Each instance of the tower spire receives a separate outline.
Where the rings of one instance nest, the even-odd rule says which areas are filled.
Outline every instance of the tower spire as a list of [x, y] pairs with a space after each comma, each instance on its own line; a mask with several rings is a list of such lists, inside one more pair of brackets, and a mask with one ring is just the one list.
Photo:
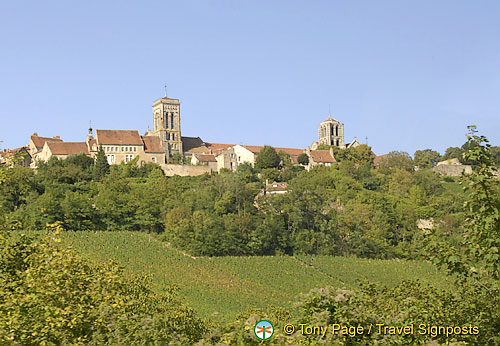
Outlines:
[[165, 93], [165, 97], [167, 97], [167, 84], [165, 83], [164, 87]]

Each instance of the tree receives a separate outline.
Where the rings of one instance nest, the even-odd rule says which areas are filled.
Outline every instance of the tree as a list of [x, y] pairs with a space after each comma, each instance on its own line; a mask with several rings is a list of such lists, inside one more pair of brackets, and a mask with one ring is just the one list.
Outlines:
[[477, 344], [499, 344], [498, 327], [500, 323], [500, 312], [498, 308], [500, 304], [500, 239], [500, 184], [491, 171], [492, 161], [491, 147], [486, 137], [477, 135], [476, 126], [469, 126], [468, 141], [468, 149], [463, 154], [463, 161], [473, 161], [477, 163], [476, 169], [472, 174], [463, 176], [462, 181], [469, 198], [466, 202], [466, 217], [464, 225], [465, 232], [460, 247], [438, 239], [432, 234], [429, 239], [429, 253], [433, 255], [435, 262], [447, 269], [449, 273], [453, 274], [460, 292], [463, 301], [469, 305], [470, 309], [475, 311], [481, 331], [483, 342]]
[[[0, 186], [6, 179], [6, 177], [4, 169], [4, 164], [0, 163]], [[3, 141], [0, 141], [0, 143], [3, 143]]]
[[268, 145], [265, 145], [262, 150], [261, 150], [257, 156], [256, 163], [255, 165], [257, 169], [274, 168], [279, 168], [281, 160], [280, 156], [279, 156], [274, 148]]
[[493, 146], [490, 148], [490, 152], [492, 156], [492, 159], [496, 167], [500, 167], [500, 146]]
[[172, 155], [168, 161], [168, 163], [175, 164], [184, 164], [185, 162], [185, 158], [182, 154], [178, 153], [176, 153]]
[[386, 171], [389, 171], [397, 169], [402, 169], [411, 172], [414, 170], [414, 165], [412, 160], [408, 153], [404, 152], [396, 151], [392, 151], [384, 158], [380, 161], [379, 168]]
[[345, 149], [347, 152], [348, 158], [356, 163], [361, 164], [365, 164], [367, 163], [371, 165], [373, 164], [374, 156], [370, 146], [363, 144], [359, 145], [359, 146], [346, 149]]
[[102, 345], [107, 344], [122, 345], [145, 344], [151, 345], [168, 344], [195, 344], [201, 337], [206, 327], [193, 310], [181, 303], [172, 287], [161, 294], [155, 293], [151, 287], [151, 280], [147, 277], [135, 277], [125, 274], [123, 270], [113, 263], [97, 264], [76, 254], [59, 244], [61, 240], [58, 234], [61, 230], [60, 223], [48, 225], [49, 233], [40, 240], [28, 239], [25, 235], [10, 238], [7, 232], [0, 232], [0, 343], [8, 345], [48, 345], [87, 344]]
[[451, 147], [447, 148], [444, 155], [442, 156], [442, 160], [447, 160], [451, 159], [456, 158], [460, 160], [460, 162], [464, 162], [463, 161], [462, 155], [463, 151], [461, 148], [457, 147]]
[[309, 163], [309, 156], [305, 153], [303, 153], [299, 155], [297, 159], [299, 164], [304, 165], [308, 165]]
[[415, 165], [421, 168], [429, 168], [435, 166], [439, 160], [440, 160], [441, 156], [438, 152], [430, 149], [426, 149], [424, 150], [417, 150], [414, 154], [414, 161]]
[[106, 156], [103, 149], [101, 145], [100, 145], [96, 156], [94, 169], [93, 176], [93, 180], [96, 181], [102, 181], [103, 178], [109, 173], [110, 169]]

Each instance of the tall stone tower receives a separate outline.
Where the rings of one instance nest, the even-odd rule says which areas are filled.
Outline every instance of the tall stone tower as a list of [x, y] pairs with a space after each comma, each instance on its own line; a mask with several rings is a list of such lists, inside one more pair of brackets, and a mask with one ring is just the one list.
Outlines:
[[166, 96], [157, 100], [153, 104], [153, 134], [160, 137], [167, 157], [177, 153], [183, 154], [181, 135], [180, 116], [180, 101], [177, 99], [172, 99]]
[[322, 144], [338, 146], [338, 147], [343, 148], [345, 147], [344, 140], [344, 124], [338, 121], [330, 116], [329, 118], [322, 122], [318, 128], [318, 144]]

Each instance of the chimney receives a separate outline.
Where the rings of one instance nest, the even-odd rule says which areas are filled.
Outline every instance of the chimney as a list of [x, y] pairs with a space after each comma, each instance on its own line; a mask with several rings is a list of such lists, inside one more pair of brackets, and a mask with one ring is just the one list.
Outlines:
[[52, 138], [56, 139], [60, 139], [60, 136], [55, 136]]

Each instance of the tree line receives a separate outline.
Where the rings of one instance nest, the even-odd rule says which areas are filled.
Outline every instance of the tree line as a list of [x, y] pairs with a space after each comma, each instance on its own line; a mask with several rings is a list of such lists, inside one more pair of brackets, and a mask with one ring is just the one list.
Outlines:
[[[448, 195], [430, 171], [410, 172], [399, 167], [386, 167], [381, 171], [351, 163], [334, 168], [318, 168], [309, 173], [299, 172], [289, 180], [292, 189], [285, 196], [256, 201], [254, 195], [260, 184], [258, 176], [247, 167], [234, 173], [185, 179], [177, 177], [167, 178], [154, 166], [138, 168], [134, 165], [115, 167], [99, 182], [94, 182], [82, 156], [72, 163], [50, 162], [35, 175], [22, 168], [8, 169], [1, 174], [2, 208], [9, 207], [0, 234], [0, 341], [5, 344], [90, 344], [259, 345], [252, 333], [254, 323], [261, 319], [273, 320], [277, 333], [268, 343], [274, 345], [317, 345], [326, 344], [363, 345], [496, 345], [500, 343], [500, 271], [500, 188], [498, 179], [492, 174], [493, 156], [487, 140], [472, 128], [467, 137], [471, 145], [462, 158], [476, 163], [472, 175], [460, 178], [466, 191]], [[48, 191], [65, 191], [57, 202], [62, 209], [72, 204], [66, 194], [79, 193], [94, 212], [106, 207], [98, 194], [103, 193], [108, 202], [124, 203], [121, 195], [135, 191], [146, 182], [165, 192], [166, 224], [163, 234], [177, 234], [170, 229], [169, 222], [180, 229], [190, 222], [194, 242], [204, 234], [207, 246], [217, 250], [220, 245], [207, 230], [227, 218], [234, 219], [238, 231], [244, 233], [249, 219], [259, 216], [273, 237], [273, 220], [278, 219], [276, 229], [281, 229], [282, 220], [301, 241], [295, 243], [278, 232], [275, 241], [285, 253], [290, 245], [294, 252], [302, 246], [329, 244], [320, 251], [328, 251], [342, 245], [335, 236], [340, 220], [348, 226], [343, 245], [349, 247], [348, 238], [361, 239], [361, 250], [387, 246], [386, 250], [397, 251], [397, 241], [410, 245], [413, 240], [406, 232], [414, 220], [399, 217], [413, 210], [414, 215], [453, 215], [461, 213], [461, 236], [456, 239], [456, 228], [447, 228], [444, 218], [433, 231], [424, 232], [418, 247], [425, 256], [444, 268], [456, 283], [452, 290], [442, 290], [416, 282], [404, 282], [394, 287], [365, 283], [354, 289], [331, 287], [316, 289], [299, 297], [295, 308], [269, 307], [265, 310], [251, 309], [242, 313], [238, 319], [225, 326], [201, 319], [176, 296], [174, 288], [161, 294], [155, 293], [146, 277], [129, 276], [112, 263], [94, 263], [60, 246], [58, 234], [72, 227], [88, 227], [87, 223], [77, 222], [79, 215], [63, 214], [73, 218], [69, 225], [64, 220], [45, 224], [47, 235], [38, 240], [13, 235], [12, 229], [25, 226], [24, 213]], [[298, 329], [288, 335], [282, 332], [284, 323], [326, 326], [337, 323], [352, 327], [381, 324], [400, 327], [411, 324], [429, 331], [425, 333], [402, 334], [364, 333], [356, 335], [326, 333], [326, 339], [317, 334], [305, 338]], [[247, 248], [262, 246], [257, 238], [237, 238], [232, 240]], [[113, 217], [131, 215], [133, 203], [119, 206]], [[55, 211], [44, 213], [45, 204], [38, 204], [48, 221]], [[101, 219], [102, 227], [116, 227], [113, 222]], [[456, 198], [466, 202], [463, 209], [459, 208]], [[399, 228], [384, 229], [386, 221]], [[19, 194], [14, 193], [13, 183], [17, 184]], [[384, 219], [381, 213], [388, 213], [390, 219]], [[302, 197], [295, 204], [288, 200]], [[212, 205], [206, 200], [215, 197]], [[144, 211], [142, 222], [148, 220]], [[126, 205], [127, 212], [119, 211]]]
[[[415, 162], [405, 153], [393, 152], [381, 161], [378, 168], [374, 168], [372, 150], [365, 145], [348, 149], [335, 149], [339, 164], [332, 167], [318, 166], [307, 172], [303, 167], [294, 165], [288, 155], [266, 146], [258, 156], [255, 168], [248, 164], [240, 165], [236, 171], [223, 170], [219, 173], [195, 177], [165, 177], [160, 167], [154, 164], [137, 165], [136, 161], [109, 166], [103, 152], [99, 151], [95, 161], [84, 155], [73, 155], [64, 160], [52, 158], [47, 162], [40, 162], [36, 171], [23, 167], [14, 167], [2, 170], [5, 182], [0, 186], [0, 222], [3, 228], [15, 230], [41, 230], [48, 224], [60, 222], [62, 229], [69, 231], [93, 230], [98, 231], [136, 231], [149, 232], [196, 256], [306, 254], [320, 254], [382, 258], [417, 258], [421, 256], [420, 243], [425, 233], [416, 227], [420, 219], [433, 219], [445, 236], [456, 241], [462, 236], [464, 213], [464, 195], [453, 181], [444, 184], [442, 178], [426, 167], [415, 172]], [[263, 195], [266, 181], [288, 182], [287, 193], [280, 195]]]

